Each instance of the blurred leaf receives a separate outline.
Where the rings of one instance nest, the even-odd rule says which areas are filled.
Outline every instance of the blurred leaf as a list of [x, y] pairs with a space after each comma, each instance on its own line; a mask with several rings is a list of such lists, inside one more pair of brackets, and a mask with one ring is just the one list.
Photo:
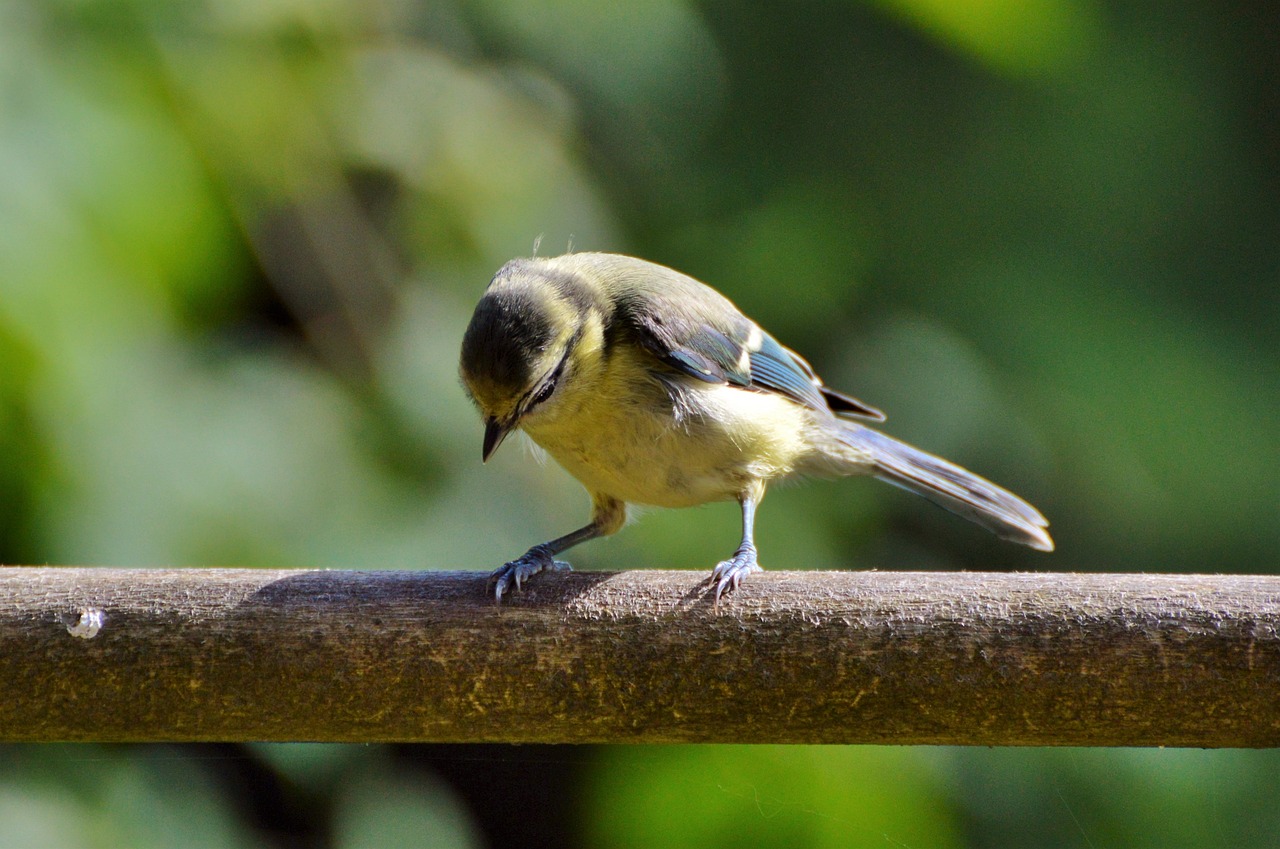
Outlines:
[[442, 784], [425, 778], [383, 771], [370, 771], [349, 782], [336, 799], [333, 832], [335, 849], [384, 849], [388, 847], [425, 846], [435, 849], [462, 849], [481, 845], [471, 825], [455, 799]]
[[749, 845], [759, 847], [877, 847], [891, 845], [942, 847], [963, 845], [938, 776], [917, 750], [868, 747], [666, 746], [607, 749], [599, 775], [591, 784], [592, 801], [586, 822], [591, 845], [614, 847], [693, 847]]
[[683, 228], [674, 236], [676, 254], [690, 257], [680, 268], [727, 294], [744, 311], [784, 343], [812, 359], [818, 352], [812, 339], [838, 329], [843, 312], [854, 299], [872, 247], [863, 212], [837, 187], [796, 181], [762, 203], [717, 220]]
[[64, 849], [71, 846], [96, 849], [126, 846], [142, 849], [167, 849], [176, 845], [196, 849], [242, 849], [261, 845], [238, 820], [235, 812], [196, 762], [169, 757], [153, 758], [135, 756], [149, 750], [79, 745], [9, 747], [6, 768], [0, 770], [0, 822], [5, 823], [0, 845], [17, 849]]
[[22, 849], [64, 849], [69, 846], [90, 846], [96, 831], [93, 812], [70, 795], [65, 789], [47, 786], [19, 786], [15, 784], [0, 783], [0, 822], [4, 823], [4, 845]]
[[341, 783], [345, 781], [349, 772], [363, 769], [366, 762], [378, 756], [380, 749], [373, 747], [338, 744], [302, 743], [251, 743], [249, 747], [289, 784], [317, 795], [327, 795], [333, 793]]
[[943, 761], [951, 763], [977, 846], [1122, 846], [1140, 849], [1197, 849], [1220, 846], [1259, 849], [1272, 846], [1280, 818], [1274, 805], [1260, 804], [1274, 780], [1274, 751], [1145, 749], [937, 749]]
[[[1093, 506], [1088, 540], [1079, 540], [1096, 551], [1128, 551], [1126, 569], [1175, 569], [1175, 563], [1236, 544], [1262, 552], [1276, 536], [1280, 485], [1274, 476], [1258, 472], [1280, 460], [1280, 446], [1270, 437], [1269, 415], [1280, 403], [1280, 377], [1273, 362], [1245, 363], [1256, 354], [1215, 337], [1214, 329], [1133, 287], [1118, 287], [1109, 279], [1086, 273], [1055, 286], [1029, 287], [1027, 281], [1050, 273], [1011, 262], [976, 275], [966, 297], [952, 300], [976, 328], [981, 320], [974, 311], [987, 298], [996, 298], [1018, 316], [1017, 321], [983, 328], [984, 345], [999, 350], [1010, 371], [1037, 377], [1026, 393], [1039, 399], [1034, 409], [1041, 427], [1051, 431], [1061, 453], [1062, 479]], [[1188, 560], [1186, 567], [1204, 569], [1206, 564]]]
[[724, 77], [713, 42], [694, 8], [683, 0], [655, 0], [623, 7], [603, 5], [586, 0], [533, 0], [516, 4], [498, 0], [477, 0], [472, 4], [482, 15], [485, 23], [527, 55], [613, 105], [641, 110], [646, 122], [679, 122], [694, 111], [708, 109], [716, 100]]
[[1081, 61], [1097, 38], [1101, 11], [1091, 0], [931, 0], [875, 0], [879, 5], [923, 29], [943, 42], [962, 50], [1000, 71], [1019, 75], [1067, 70]]
[[[486, 279], [475, 281], [476, 298], [488, 276], [512, 256], [529, 255], [538, 236], [546, 235], [546, 253], [561, 253], [570, 239], [583, 248], [604, 248], [617, 242], [610, 215], [576, 155], [573, 128], [565, 115], [526, 96], [528, 87], [520, 88], [521, 71], [480, 73], [431, 50], [390, 48], [363, 52], [358, 58], [353, 95], [336, 119], [354, 154], [393, 173], [424, 195], [413, 210], [420, 227], [406, 221], [408, 243], [432, 249], [427, 255], [456, 253], [458, 244], [444, 244], [443, 235], [469, 246], [488, 268]], [[553, 90], [549, 97], [565, 108], [563, 95]], [[441, 234], [438, 228], [447, 215], [451, 228]]]

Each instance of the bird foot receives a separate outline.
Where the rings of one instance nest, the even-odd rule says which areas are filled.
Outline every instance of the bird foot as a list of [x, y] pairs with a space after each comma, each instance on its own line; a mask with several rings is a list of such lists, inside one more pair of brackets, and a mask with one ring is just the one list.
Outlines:
[[569, 563], [561, 561], [556, 561], [551, 554], [540, 546], [535, 546], [522, 556], [506, 563], [491, 574], [488, 581], [488, 586], [493, 592], [495, 603], [500, 604], [504, 595], [510, 590], [520, 591], [523, 583], [533, 576], [544, 571], [573, 571]]
[[730, 590], [736, 590], [744, 579], [750, 574], [763, 571], [757, 561], [757, 553], [755, 547], [745, 547], [739, 549], [732, 558], [719, 563], [712, 572], [711, 581], [716, 584], [715, 597], [716, 605], [724, 593]]

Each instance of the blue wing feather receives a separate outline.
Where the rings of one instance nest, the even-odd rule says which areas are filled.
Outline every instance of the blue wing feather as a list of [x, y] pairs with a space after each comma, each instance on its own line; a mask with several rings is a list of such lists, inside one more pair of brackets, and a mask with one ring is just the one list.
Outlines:
[[688, 375], [702, 381], [710, 383], [721, 384], [726, 382], [722, 369], [714, 362], [701, 354], [691, 350], [674, 350], [667, 353], [663, 358], [667, 364]]
[[839, 416], [884, 420], [881, 411], [825, 387], [805, 360], [760, 330], [719, 294], [689, 278], [679, 276], [663, 281], [665, 285], [679, 288], [683, 296], [677, 309], [662, 309], [664, 291], [639, 292], [619, 301], [618, 328], [634, 334], [633, 339], [669, 367], [701, 382], [732, 385], [780, 393], [803, 405]]
[[753, 384], [782, 393], [815, 409], [826, 409], [827, 405], [819, 389], [820, 384], [808, 363], [784, 347], [768, 334], [764, 334], [759, 350], [750, 354], [751, 380]]

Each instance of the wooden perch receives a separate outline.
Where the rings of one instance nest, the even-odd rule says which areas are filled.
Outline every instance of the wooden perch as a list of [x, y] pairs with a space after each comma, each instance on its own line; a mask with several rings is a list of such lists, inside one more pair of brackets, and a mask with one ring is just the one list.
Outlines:
[[713, 608], [703, 573], [649, 571], [542, 575], [500, 608], [488, 600], [484, 575], [474, 573], [0, 568], [0, 741], [276, 741], [705, 742], [1257, 747], [1280, 746], [1280, 577], [1101, 574], [889, 573], [763, 573]]

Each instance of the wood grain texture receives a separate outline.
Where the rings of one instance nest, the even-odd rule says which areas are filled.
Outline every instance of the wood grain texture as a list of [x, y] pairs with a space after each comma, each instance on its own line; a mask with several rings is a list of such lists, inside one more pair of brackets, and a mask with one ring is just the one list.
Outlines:
[[1280, 577], [1101, 574], [912, 573], [763, 573], [714, 609], [703, 573], [650, 571], [543, 575], [500, 608], [485, 597], [485, 576], [474, 573], [241, 570], [134, 570], [0, 567], [0, 741], [176, 741], [219, 740], [595, 742], [723, 742], [1258, 747], [1280, 746]]

